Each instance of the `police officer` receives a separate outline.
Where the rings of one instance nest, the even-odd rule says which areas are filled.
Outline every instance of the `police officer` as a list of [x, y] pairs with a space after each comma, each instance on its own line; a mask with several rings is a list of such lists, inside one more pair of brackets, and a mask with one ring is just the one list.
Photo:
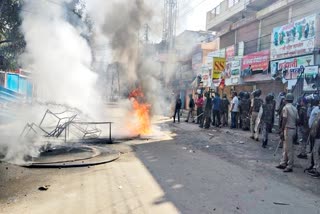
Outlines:
[[312, 151], [312, 156], [313, 160], [312, 167], [306, 170], [309, 175], [316, 178], [320, 178], [320, 158], [319, 154], [320, 146], [320, 114], [319, 112], [313, 121], [313, 122], [311, 126], [310, 135], [314, 140]]
[[223, 94], [223, 97], [221, 101], [221, 109], [220, 107], [221, 112], [222, 126], [228, 126], [228, 111], [230, 103], [231, 102], [227, 99], [227, 95], [225, 94]]
[[250, 122], [249, 115], [251, 104], [250, 98], [250, 94], [248, 92], [244, 92], [244, 94], [240, 102], [239, 106], [240, 116], [242, 128], [244, 130], [250, 130]]
[[270, 127], [269, 128], [269, 133], [272, 133], [272, 129], [274, 124], [275, 116], [276, 106], [276, 102], [274, 93], [269, 93], [269, 94], [271, 101], [272, 105], [273, 103], [272, 116], [271, 114], [272, 118], [272, 122]]
[[282, 114], [283, 118], [281, 130], [284, 137], [283, 154], [280, 164], [275, 167], [279, 169], [285, 169], [282, 171], [287, 172], [292, 172], [293, 170], [294, 158], [294, 146], [293, 142], [296, 134], [297, 124], [298, 119], [299, 121], [299, 117], [297, 109], [292, 105], [294, 98], [293, 94], [289, 93], [286, 96], [285, 101], [286, 99], [286, 104], [284, 108], [283, 109]]
[[257, 142], [258, 140], [258, 130], [255, 134], [256, 121], [257, 121], [258, 114], [263, 103], [263, 100], [260, 98], [261, 94], [261, 90], [259, 89], [255, 91], [252, 94], [254, 98], [252, 99], [251, 104], [250, 112], [251, 116], [251, 123], [250, 121], [251, 129], [251, 138], [256, 140]]
[[204, 117], [202, 121], [202, 122], [199, 127], [201, 128], [205, 127], [203, 128], [208, 129], [210, 128], [211, 118], [212, 102], [212, 100], [210, 92], [206, 92], [205, 95], [206, 98], [204, 106], [205, 106], [204, 109], [204, 115], [203, 115]]
[[261, 106], [260, 110], [259, 115], [261, 115], [262, 129], [262, 147], [265, 149], [268, 143], [268, 135], [270, 128], [271, 126], [272, 128], [272, 122], [274, 111], [274, 103], [272, 102], [273, 98], [272, 95], [269, 94], [265, 99], [266, 103]]
[[298, 112], [299, 116], [298, 129], [298, 138], [300, 146], [300, 154], [296, 157], [303, 159], [307, 159], [307, 151], [306, 153], [307, 144], [309, 133], [308, 119], [307, 112], [307, 102], [306, 98], [303, 97], [298, 100], [299, 104]]

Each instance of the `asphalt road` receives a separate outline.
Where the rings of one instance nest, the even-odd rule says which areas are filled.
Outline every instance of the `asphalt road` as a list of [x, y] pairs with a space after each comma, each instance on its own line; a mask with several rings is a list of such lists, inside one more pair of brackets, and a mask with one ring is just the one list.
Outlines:
[[[166, 131], [164, 135], [160, 135], [146, 140], [135, 140], [113, 146], [123, 153], [120, 160], [109, 164], [88, 168], [52, 170], [36, 170], [26, 169], [7, 164], [0, 164], [0, 213], [118, 213], [207, 213], [230, 214], [234, 213], [249, 214], [320, 214], [320, 193], [319, 180], [311, 178], [303, 173], [303, 167], [307, 166], [307, 161], [297, 160], [292, 174], [285, 174], [274, 167], [280, 158], [280, 150], [274, 158], [273, 154], [276, 143], [276, 136], [271, 136], [270, 148], [262, 149], [260, 145], [248, 138], [249, 133], [236, 130], [222, 129], [203, 130], [192, 124], [174, 124], [168, 122], [159, 124]], [[51, 185], [48, 191], [42, 192], [37, 190], [40, 185]]]
[[[280, 151], [274, 159], [273, 154], [276, 140], [272, 140], [269, 149], [264, 149], [257, 143], [249, 139], [249, 133], [240, 131], [224, 129], [200, 130], [195, 124], [169, 124], [170, 129], [174, 131], [173, 139], [168, 141], [151, 143], [135, 146], [135, 150], [139, 158], [149, 170], [165, 192], [165, 197], [163, 201], [171, 201], [181, 213], [241, 213], [252, 214], [281, 213], [285, 214], [320, 213], [319, 180], [310, 178], [303, 173], [303, 165], [307, 165], [306, 161], [296, 161], [296, 168], [294, 173], [286, 174], [274, 167], [280, 157]], [[277, 139], [273, 135], [271, 139]]]

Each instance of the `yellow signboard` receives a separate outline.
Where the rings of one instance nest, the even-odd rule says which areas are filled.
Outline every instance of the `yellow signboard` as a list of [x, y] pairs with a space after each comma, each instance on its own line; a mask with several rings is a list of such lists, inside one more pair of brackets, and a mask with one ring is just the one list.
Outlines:
[[214, 57], [213, 60], [212, 79], [220, 79], [221, 75], [221, 73], [225, 70], [226, 64], [226, 59], [224, 58]]

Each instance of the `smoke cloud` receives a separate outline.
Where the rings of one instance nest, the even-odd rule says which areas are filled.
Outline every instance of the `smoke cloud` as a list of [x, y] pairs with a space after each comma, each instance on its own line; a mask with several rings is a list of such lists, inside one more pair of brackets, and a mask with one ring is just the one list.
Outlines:
[[[73, 0], [38, 1], [32, 0], [24, 0], [24, 12], [20, 13], [23, 20], [21, 30], [24, 34], [26, 43], [26, 51], [21, 57], [23, 68], [32, 71], [32, 78], [34, 82], [36, 102], [31, 105], [17, 106], [11, 109], [11, 114], [15, 116], [15, 120], [10, 125], [0, 126], [0, 154], [3, 153], [8, 161], [20, 162], [25, 156], [38, 156], [40, 145], [46, 143], [41, 139], [37, 139], [37, 145], [24, 141], [19, 140], [19, 135], [27, 122], [39, 123], [46, 109], [53, 107], [58, 112], [63, 109], [55, 107], [58, 105], [78, 109], [81, 114], [86, 115], [92, 120], [116, 122], [113, 132], [116, 136], [133, 134], [123, 127], [130, 117], [131, 105], [127, 98], [128, 92], [137, 87], [141, 87], [146, 95], [148, 101], [152, 106], [153, 115], [166, 113], [170, 106], [167, 97], [171, 95], [161, 82], [162, 78], [168, 80], [170, 76], [162, 73], [160, 64], [154, 61], [145, 51], [148, 47], [141, 44], [141, 29], [145, 23], [155, 27], [153, 32], [161, 32], [158, 26], [162, 26], [161, 11], [162, 5], [160, 1], [126, 0], [84, 0], [87, 14], [94, 26], [88, 39], [82, 35], [89, 29], [70, 21], [69, 16], [72, 11], [68, 6]], [[107, 65], [116, 62], [121, 64], [120, 81], [122, 99], [117, 103], [120, 108], [108, 107], [102, 102], [106, 99], [97, 91], [101, 90], [105, 93], [108, 87], [97, 88], [100, 75], [107, 71]], [[108, 79], [106, 85], [110, 84], [112, 80]], [[57, 105], [47, 105], [44, 103], [52, 103]], [[43, 103], [43, 106], [36, 103]]]

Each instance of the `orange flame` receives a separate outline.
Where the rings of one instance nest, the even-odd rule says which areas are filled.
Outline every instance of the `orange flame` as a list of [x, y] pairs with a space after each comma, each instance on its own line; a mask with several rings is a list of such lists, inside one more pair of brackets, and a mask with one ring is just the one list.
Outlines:
[[138, 88], [134, 90], [129, 94], [129, 98], [132, 102], [132, 106], [134, 111], [133, 113], [136, 120], [134, 124], [130, 123], [128, 128], [133, 132], [136, 134], [140, 134], [144, 135], [152, 133], [151, 132], [151, 128], [150, 111], [151, 105], [145, 102], [144, 95], [144, 94], [141, 89], [142, 88]]

